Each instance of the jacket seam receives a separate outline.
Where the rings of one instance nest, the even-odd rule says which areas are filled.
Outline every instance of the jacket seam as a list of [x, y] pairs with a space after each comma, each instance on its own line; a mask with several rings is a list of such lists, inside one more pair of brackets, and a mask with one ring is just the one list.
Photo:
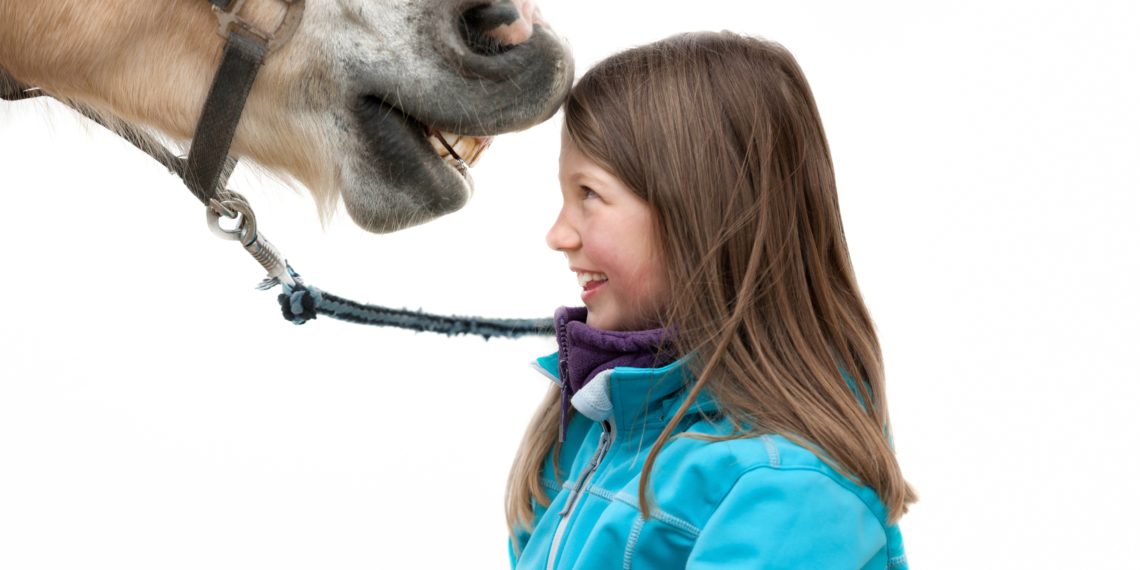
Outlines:
[[888, 560], [887, 567], [888, 570], [892, 568], [901, 567], [906, 565], [906, 554], [893, 557]]
[[769, 435], [762, 435], [760, 438], [766, 448], [771, 466], [777, 467], [780, 466], [780, 455], [775, 443]]
[[642, 517], [638, 516], [634, 523], [627, 541], [623, 558], [623, 570], [631, 570], [633, 558], [633, 551], [637, 543], [646, 519]]
[[[700, 529], [694, 525], [676, 516], [655, 507], [650, 510], [650, 518], [656, 520], [685, 533], [694, 539], [699, 535]], [[616, 493], [597, 486], [591, 485], [584, 490], [589, 493], [612, 502], [620, 502], [636, 509], [640, 509], [638, 501], [633, 497], [624, 493]]]
[[[829, 474], [821, 469], [808, 467], [784, 467], [768, 465], [757, 465], [743, 470], [718, 502], [711, 512], [716, 512], [731, 492], [739, 483], [742, 478], [750, 473], [763, 469], [770, 469], [774, 471], [793, 471], [814, 472], [830, 481], [847, 493], [854, 496], [873, 516], [883, 530], [885, 536], [889, 536], [887, 525], [876, 513], [876, 509], [869, 505], [866, 499], [848, 488]], [[883, 547], [889, 552], [889, 544]]]

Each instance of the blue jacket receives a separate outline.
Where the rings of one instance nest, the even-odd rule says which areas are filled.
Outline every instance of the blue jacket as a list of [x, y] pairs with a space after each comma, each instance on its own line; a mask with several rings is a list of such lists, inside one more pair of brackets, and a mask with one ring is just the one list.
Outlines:
[[[558, 459], [560, 478], [554, 476], [554, 456], [549, 456], [540, 479], [553, 501], [547, 509], [537, 505], [533, 532], [519, 532], [519, 550], [511, 552], [512, 568], [521, 569], [767, 569], [772, 568], [907, 569], [900, 530], [886, 521], [887, 511], [873, 490], [850, 481], [806, 449], [778, 435], [710, 442], [688, 437], [675, 438], [658, 454], [650, 480], [652, 512], [647, 521], [639, 513], [638, 486], [644, 462], [653, 443], [684, 399], [686, 368], [681, 361], [658, 369], [618, 368], [599, 374], [574, 397], [574, 414]], [[730, 434], [729, 422], [716, 416], [716, 404], [702, 394], [687, 412], [681, 427], [689, 433], [716, 435]], [[557, 354], [538, 359], [538, 368], [557, 383]]]

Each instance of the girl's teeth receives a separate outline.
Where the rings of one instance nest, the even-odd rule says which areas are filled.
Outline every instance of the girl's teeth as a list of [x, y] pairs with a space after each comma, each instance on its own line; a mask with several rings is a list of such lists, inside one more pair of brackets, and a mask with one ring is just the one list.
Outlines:
[[592, 281], [602, 281], [600, 282], [608, 281], [608, 278], [605, 274], [584, 272], [582, 273], [578, 273], [578, 281], [580, 286], [584, 287]]

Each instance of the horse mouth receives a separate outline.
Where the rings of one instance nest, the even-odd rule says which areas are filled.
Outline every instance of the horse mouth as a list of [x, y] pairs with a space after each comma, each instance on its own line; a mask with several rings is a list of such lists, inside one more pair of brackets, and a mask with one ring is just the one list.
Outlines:
[[[390, 155], [394, 151], [401, 153], [401, 163], [405, 165], [419, 161], [431, 163], [430, 155], [434, 154], [442, 163], [448, 165], [470, 184], [468, 169], [476, 164], [485, 150], [489, 147], [494, 137], [458, 134], [428, 124], [378, 96], [366, 96], [361, 107], [357, 111], [357, 117], [365, 133], [369, 137], [374, 155]], [[378, 147], [386, 144], [387, 150]]]
[[463, 207], [473, 194], [473, 180], [467, 169], [475, 164], [491, 142], [492, 137], [460, 134], [442, 126], [434, 126], [411, 115], [382, 97], [369, 95], [359, 98], [351, 111], [354, 127], [364, 147], [363, 166], [373, 182], [355, 188], [349, 187], [343, 195], [349, 213], [360, 227], [376, 232], [385, 233], [421, 223], [458, 210]]

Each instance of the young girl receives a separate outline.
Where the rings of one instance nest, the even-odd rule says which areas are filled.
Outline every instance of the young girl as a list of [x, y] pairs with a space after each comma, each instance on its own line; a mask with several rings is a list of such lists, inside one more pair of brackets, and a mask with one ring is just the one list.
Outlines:
[[558, 352], [537, 362], [554, 384], [527, 431], [510, 476], [506, 509], [512, 532], [512, 564], [518, 568], [906, 568], [898, 520], [915, 497], [902, 476], [891, 447], [880, 348], [854, 276], [842, 228], [829, 149], [811, 91], [794, 58], [780, 45], [727, 33], [682, 35], [612, 56], [585, 74], [567, 100], [559, 172], [564, 204], [546, 240], [565, 255], [583, 290], [584, 309], [561, 309], [556, 316]]

